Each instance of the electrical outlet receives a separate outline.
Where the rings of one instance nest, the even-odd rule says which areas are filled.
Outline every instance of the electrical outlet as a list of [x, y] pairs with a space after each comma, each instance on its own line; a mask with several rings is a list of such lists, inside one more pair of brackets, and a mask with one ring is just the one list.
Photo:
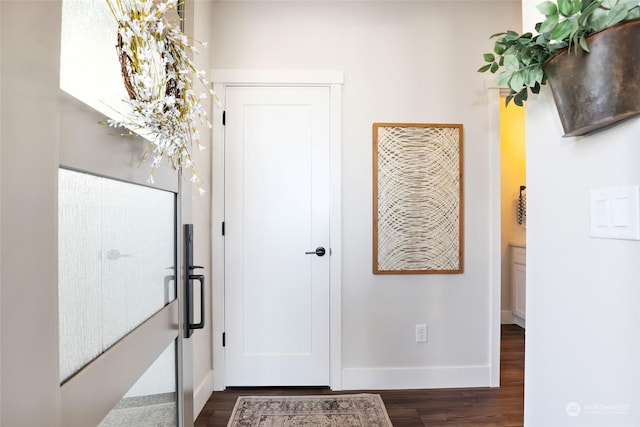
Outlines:
[[416, 324], [415, 329], [415, 339], [416, 343], [426, 343], [427, 341], [427, 325], [425, 324]]

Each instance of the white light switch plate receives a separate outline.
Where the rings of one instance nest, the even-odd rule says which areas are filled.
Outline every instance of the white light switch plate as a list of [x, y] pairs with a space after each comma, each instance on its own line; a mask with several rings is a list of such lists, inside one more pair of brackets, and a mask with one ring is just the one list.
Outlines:
[[640, 185], [629, 186], [599, 189], [591, 190], [591, 201], [590, 205], [591, 215], [591, 229], [590, 236], [600, 238], [635, 240], [640, 240]]

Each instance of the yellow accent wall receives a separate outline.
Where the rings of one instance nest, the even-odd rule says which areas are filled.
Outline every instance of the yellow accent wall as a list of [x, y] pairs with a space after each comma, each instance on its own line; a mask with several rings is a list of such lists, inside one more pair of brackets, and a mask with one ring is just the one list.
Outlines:
[[526, 229], [517, 223], [517, 204], [520, 185], [526, 185], [525, 125], [525, 107], [519, 107], [511, 103], [505, 108], [505, 97], [501, 98], [500, 117], [501, 165], [501, 204], [502, 222], [501, 227], [502, 239], [502, 311], [511, 311], [510, 260], [509, 243], [526, 243]]

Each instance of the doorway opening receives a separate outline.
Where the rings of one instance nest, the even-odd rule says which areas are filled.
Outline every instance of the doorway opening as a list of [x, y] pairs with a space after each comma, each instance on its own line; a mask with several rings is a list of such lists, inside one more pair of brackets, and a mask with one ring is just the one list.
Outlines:
[[[526, 290], [526, 217], [523, 225], [518, 224], [517, 209], [520, 203], [520, 186], [526, 192], [525, 119], [525, 108], [514, 106], [505, 107], [505, 98], [508, 93], [508, 89], [496, 87], [492, 81], [487, 81], [488, 121], [490, 147], [490, 170], [491, 228], [490, 237], [491, 241], [492, 325], [492, 386], [501, 386], [500, 373], [500, 344], [503, 325], [516, 324], [520, 328], [525, 328], [525, 309], [521, 315], [521, 324], [517, 322], [519, 316], [513, 316], [511, 263], [513, 243], [520, 243], [514, 248], [519, 249], [516, 260], [521, 264], [516, 276], [521, 282], [522, 288]], [[506, 178], [503, 168], [515, 168], [512, 177]], [[511, 234], [502, 230], [515, 228], [520, 234]], [[524, 293], [521, 304], [523, 308], [527, 297]], [[506, 148], [517, 153], [505, 153]], [[514, 167], [513, 163], [518, 163], [520, 166]], [[517, 162], [510, 157], [518, 158]], [[517, 242], [516, 238], [523, 239]]]
[[499, 142], [494, 149], [499, 152], [500, 168], [499, 192], [500, 196], [500, 254], [499, 258], [501, 283], [500, 288], [501, 301], [500, 312], [502, 330], [504, 331], [507, 325], [518, 325], [509, 327], [520, 330], [526, 326], [526, 189], [526, 134], [525, 129], [526, 107], [519, 107], [511, 103], [505, 106], [505, 90], [500, 90], [498, 113], [498, 123], [493, 122], [499, 129]]
[[501, 324], [516, 324], [524, 328], [526, 315], [525, 303], [526, 299], [526, 283], [525, 279], [526, 267], [526, 162], [525, 139], [525, 107], [519, 107], [511, 103], [505, 107], [505, 96], [500, 96], [500, 118], [501, 222], [501, 242], [500, 246], [501, 260]]

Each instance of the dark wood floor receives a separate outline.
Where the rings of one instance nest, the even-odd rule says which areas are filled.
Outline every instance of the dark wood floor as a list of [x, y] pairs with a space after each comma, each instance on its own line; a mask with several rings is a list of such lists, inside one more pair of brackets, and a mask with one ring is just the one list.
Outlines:
[[[514, 325], [503, 325], [501, 344], [501, 388], [478, 388], [456, 389], [371, 391], [381, 395], [394, 427], [453, 426], [523, 426], [524, 366], [524, 329]], [[319, 388], [231, 388], [223, 392], [215, 392], [209, 400], [195, 423], [195, 427], [226, 427], [237, 397], [243, 395], [284, 395], [331, 394], [331, 390]]]

